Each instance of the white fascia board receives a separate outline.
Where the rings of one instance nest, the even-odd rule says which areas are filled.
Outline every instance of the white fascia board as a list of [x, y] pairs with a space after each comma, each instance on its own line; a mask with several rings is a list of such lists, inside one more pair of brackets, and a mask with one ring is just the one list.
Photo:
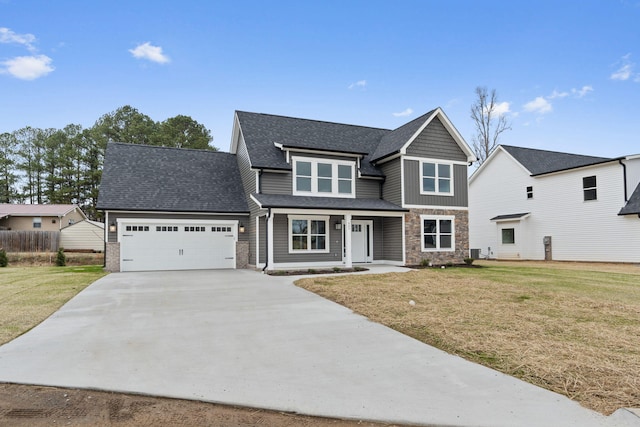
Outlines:
[[468, 166], [468, 162], [457, 161], [439, 158], [418, 157], [414, 156], [408, 156], [404, 155], [401, 157], [405, 160], [428, 162], [441, 163], [446, 164], [459, 165]]
[[227, 216], [249, 216], [251, 213], [213, 213], [191, 212], [186, 212], [164, 211], [147, 211], [139, 210], [141, 211], [131, 210], [117, 210], [109, 209], [104, 211], [107, 213], [128, 214], [126, 213], [135, 214], [143, 214], [156, 215], [160, 214], [162, 215], [166, 214], [175, 215], [198, 215]]
[[397, 153], [390, 156], [384, 158], [380, 160], [375, 162], [375, 165], [381, 165], [388, 162], [398, 158], [402, 156], [402, 154], [401, 153]]
[[444, 126], [467, 157], [467, 161], [469, 164], [478, 160], [470, 147], [440, 107], [438, 107], [425, 121], [420, 127], [409, 139], [403, 146], [400, 151], [400, 154], [406, 154], [406, 150], [433, 120], [434, 118], [439, 117]]
[[445, 210], [449, 210], [468, 211], [469, 209], [468, 207], [448, 206], [425, 205], [404, 204], [402, 207], [404, 208], [411, 209], [422, 209]]
[[237, 154], [237, 151], [238, 137], [241, 133], [241, 130], [238, 117], [236, 112], [234, 112], [234, 118], [233, 122], [231, 139], [230, 150], [229, 152], [232, 154]]
[[258, 198], [255, 198], [253, 194], [250, 194], [251, 201], [252, 199], [260, 209], [263, 209], [263, 207], [261, 203], [256, 199]]
[[387, 211], [378, 211], [344, 210], [331, 210], [309, 209], [271, 208], [271, 212], [274, 214], [289, 214], [309, 216], [318, 215], [325, 215], [342, 216], [346, 215], [359, 216], [394, 217], [402, 217], [405, 212]]

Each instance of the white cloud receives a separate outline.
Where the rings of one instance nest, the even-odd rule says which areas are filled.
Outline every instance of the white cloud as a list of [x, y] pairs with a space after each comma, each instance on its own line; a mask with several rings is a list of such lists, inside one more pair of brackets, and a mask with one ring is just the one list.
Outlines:
[[26, 56], [16, 57], [3, 62], [1, 64], [4, 68], [0, 68], [0, 73], [9, 74], [17, 78], [24, 80], [33, 80], [45, 76], [55, 69], [51, 65], [52, 59], [44, 55], [38, 55], [36, 56]]
[[572, 88], [571, 93], [575, 95], [576, 97], [581, 98], [585, 96], [590, 92], [594, 90], [592, 86], [590, 85], [586, 85], [579, 89], [573, 89]]
[[[610, 78], [613, 80], [618, 80], [625, 81], [629, 79], [632, 75], [635, 64], [631, 62], [630, 58], [631, 54], [629, 53], [621, 58], [621, 65], [615, 72], [611, 74]], [[636, 76], [637, 79], [640, 76]]]
[[506, 114], [510, 112], [510, 103], [508, 102], [503, 102], [496, 104], [493, 109], [493, 113], [498, 115], [498, 116]]
[[14, 32], [10, 29], [5, 27], [0, 27], [0, 43], [10, 44], [11, 43], [19, 44], [24, 46], [30, 51], [35, 51], [33, 44], [36, 40], [35, 36], [31, 34], [18, 34]]
[[158, 46], [154, 46], [149, 43], [151, 42], [147, 42], [137, 46], [136, 48], [128, 50], [135, 58], [140, 59], [146, 59], [153, 62], [160, 63], [166, 63], [170, 62], [170, 58], [162, 52], [162, 48]]
[[366, 80], [360, 80], [356, 82], [349, 85], [348, 88], [349, 89], [359, 88], [363, 89], [365, 88], [367, 84]]
[[563, 98], [568, 96], [571, 94], [568, 92], [559, 92], [556, 90], [554, 90], [550, 96], [549, 95], [548, 99]]
[[413, 112], [414, 111], [410, 108], [408, 108], [401, 112], [393, 113], [391, 114], [396, 117], [402, 117], [411, 115]]
[[543, 97], [538, 97], [533, 100], [527, 103], [524, 106], [525, 111], [530, 112], [541, 114], [548, 113], [552, 111], [552, 104]]

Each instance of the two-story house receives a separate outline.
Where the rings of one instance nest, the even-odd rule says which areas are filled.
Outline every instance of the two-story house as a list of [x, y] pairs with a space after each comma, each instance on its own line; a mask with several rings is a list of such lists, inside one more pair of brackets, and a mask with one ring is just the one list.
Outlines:
[[391, 130], [239, 111], [235, 113], [230, 153], [175, 149], [111, 143], [107, 150], [98, 206], [106, 212], [107, 267], [115, 271], [202, 268], [240, 268], [248, 266], [270, 270], [287, 268], [350, 267], [357, 263], [417, 264], [426, 259], [434, 263], [461, 262], [468, 254], [468, 206], [467, 167], [476, 157], [441, 109], [437, 108], [395, 130]]
[[470, 178], [470, 247], [479, 250], [482, 257], [507, 259], [621, 262], [640, 263], [640, 155], [607, 158], [502, 145], [497, 148]]

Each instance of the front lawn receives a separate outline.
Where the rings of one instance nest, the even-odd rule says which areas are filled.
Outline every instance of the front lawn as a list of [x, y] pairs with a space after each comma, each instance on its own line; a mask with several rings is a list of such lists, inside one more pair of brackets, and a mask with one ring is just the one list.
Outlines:
[[0, 344], [6, 343], [34, 327], [60, 308], [66, 302], [94, 281], [107, 274], [101, 266], [70, 266], [68, 267], [14, 267], [0, 268]]
[[436, 347], [570, 397], [589, 408], [608, 414], [621, 407], [640, 407], [640, 267], [599, 264], [545, 263], [508, 263], [482, 262], [482, 268], [428, 269], [396, 274], [306, 278], [296, 281], [297, 285], [344, 305], [369, 318]]

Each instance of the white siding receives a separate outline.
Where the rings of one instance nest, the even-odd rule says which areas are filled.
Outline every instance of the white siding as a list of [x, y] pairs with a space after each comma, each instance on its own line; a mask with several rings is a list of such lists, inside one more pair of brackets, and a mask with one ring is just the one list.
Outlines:
[[[615, 162], [532, 178], [517, 162], [500, 150], [470, 183], [470, 238], [471, 248], [479, 248], [484, 257], [491, 247], [490, 257], [544, 260], [544, 236], [552, 236], [552, 255], [554, 260], [640, 262], [640, 220], [635, 216], [617, 216], [624, 203], [623, 175], [622, 166]], [[593, 175], [597, 176], [597, 201], [583, 201], [582, 178]], [[516, 244], [507, 248], [500, 244], [500, 227], [510, 227], [516, 223]], [[490, 218], [500, 215], [531, 212], [530, 216], [518, 222], [502, 223], [491, 222]], [[533, 186], [533, 199], [527, 199], [526, 186]]]

